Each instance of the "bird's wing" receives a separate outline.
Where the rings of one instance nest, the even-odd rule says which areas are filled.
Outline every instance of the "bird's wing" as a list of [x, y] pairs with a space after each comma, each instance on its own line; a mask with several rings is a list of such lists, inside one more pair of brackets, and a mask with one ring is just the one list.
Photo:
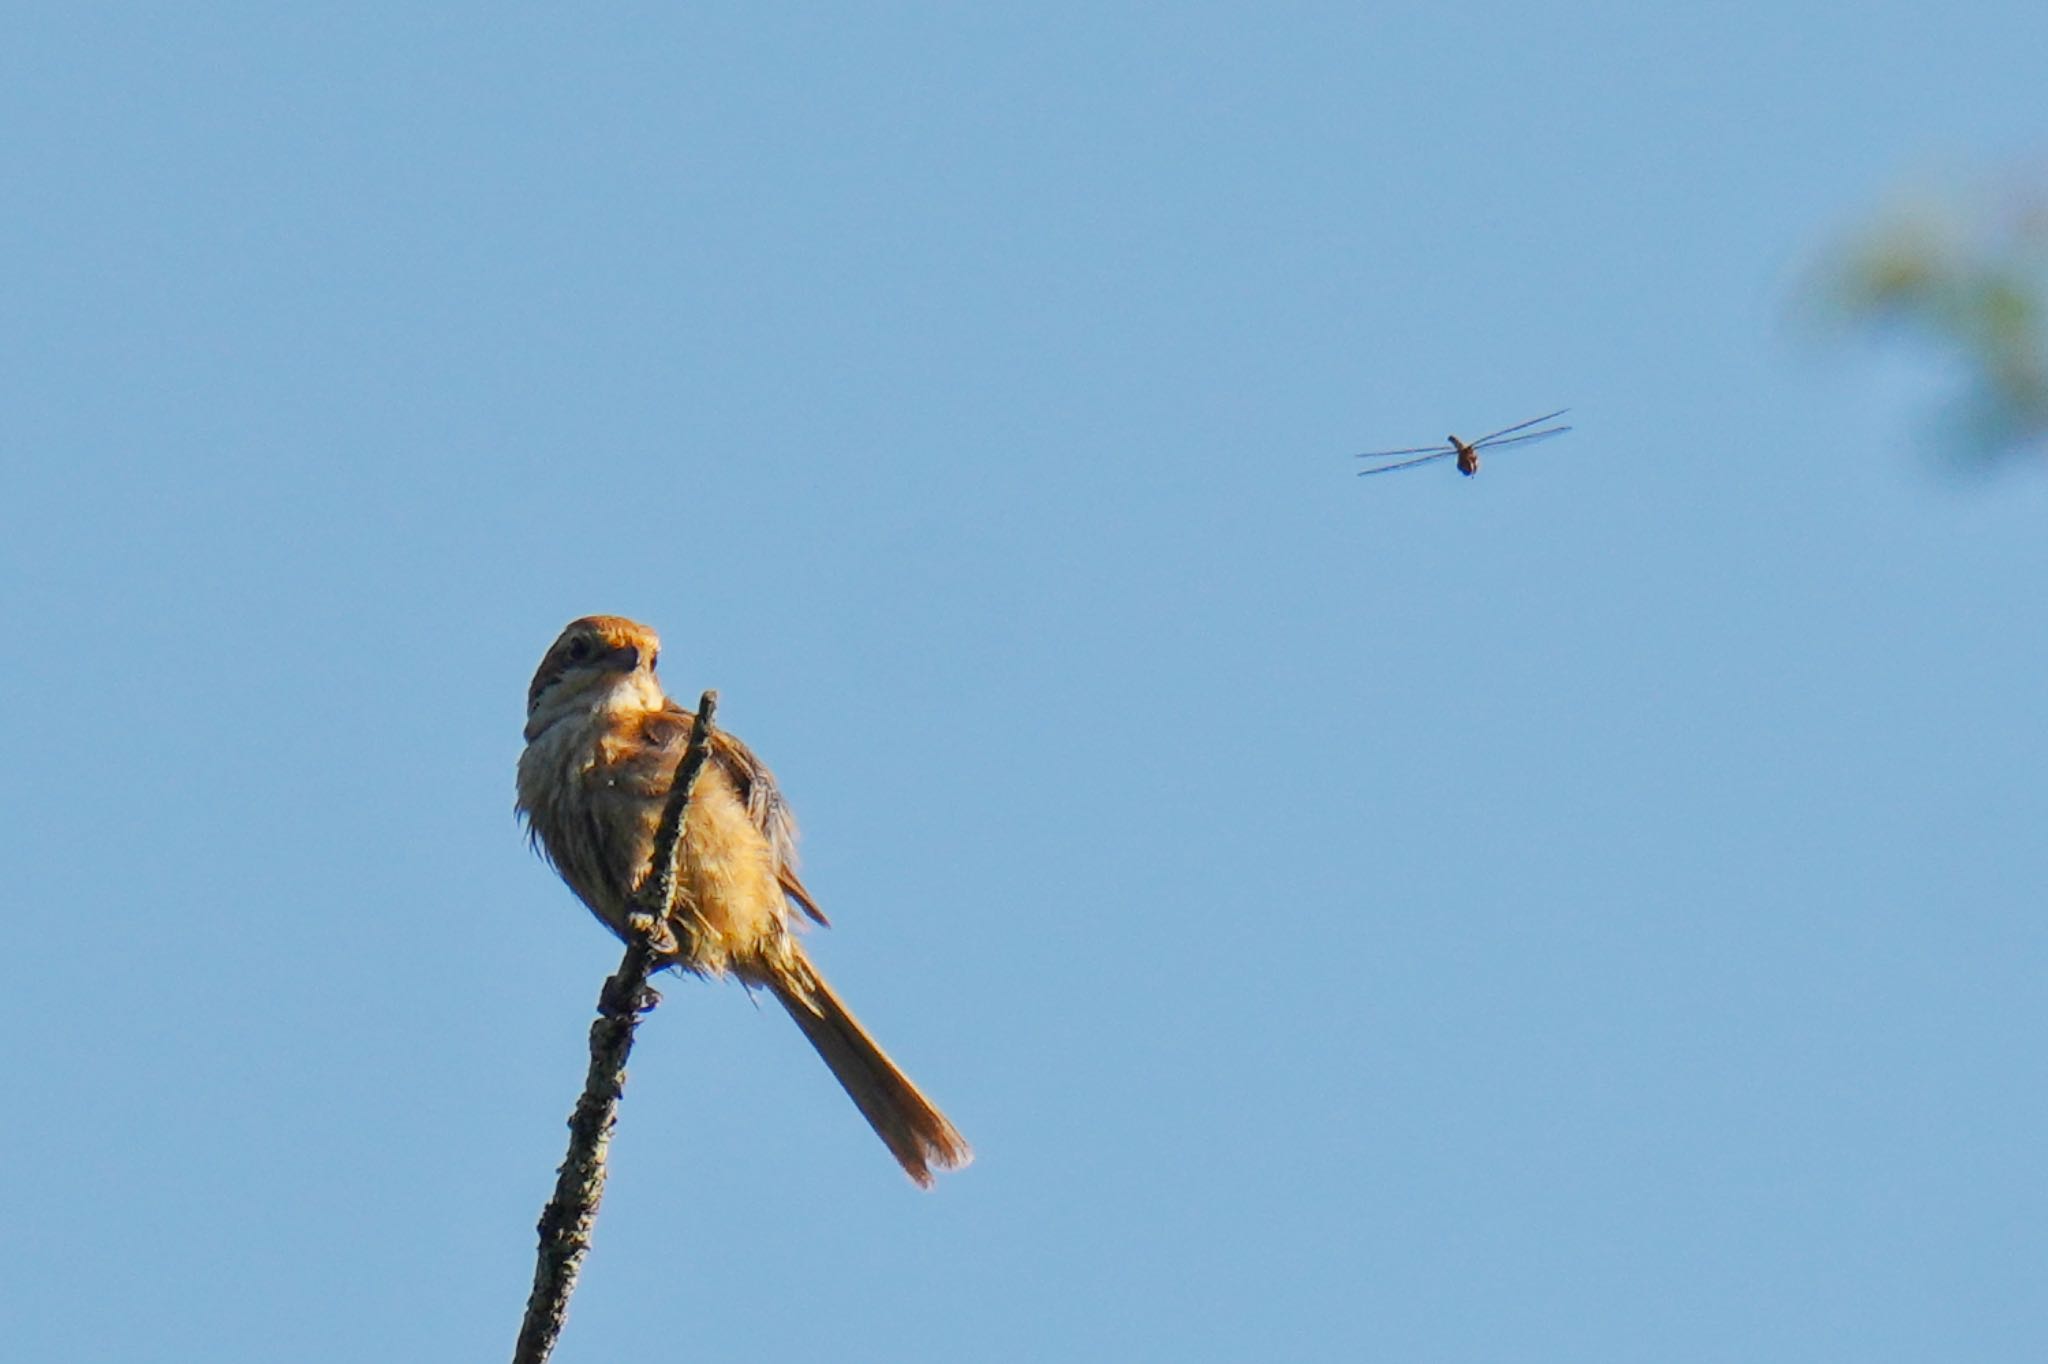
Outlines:
[[[776, 860], [777, 878], [785, 894], [811, 918], [822, 925], [829, 922], [797, 874], [797, 829], [794, 815], [768, 768], [744, 743], [720, 728], [713, 733], [708, 757], [730, 781], [756, 827], [768, 841]], [[641, 739], [661, 751], [662, 790], [685, 752], [695, 724], [694, 714], [671, 700], [667, 709], [649, 715], [642, 723]]]

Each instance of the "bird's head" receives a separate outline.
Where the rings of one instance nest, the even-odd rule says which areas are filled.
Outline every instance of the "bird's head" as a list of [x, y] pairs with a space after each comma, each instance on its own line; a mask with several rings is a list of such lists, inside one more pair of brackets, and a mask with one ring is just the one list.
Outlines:
[[620, 704], [657, 710], [663, 703], [662, 691], [654, 675], [660, 647], [658, 635], [650, 628], [623, 617], [599, 615], [578, 619], [566, 627], [544, 656], [531, 682], [528, 700], [529, 734], [568, 711], [606, 709]]

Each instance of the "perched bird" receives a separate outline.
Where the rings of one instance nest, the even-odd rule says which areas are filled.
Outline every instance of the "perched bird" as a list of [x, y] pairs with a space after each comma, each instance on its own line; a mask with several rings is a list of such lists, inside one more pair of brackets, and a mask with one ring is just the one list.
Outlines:
[[[664, 964], [713, 978], [729, 973], [773, 992], [911, 1179], [928, 1188], [933, 1170], [963, 1167], [972, 1157], [967, 1142], [874, 1041], [808, 959], [793, 930], [797, 910], [823, 925], [826, 919], [796, 873], [795, 821], [769, 770], [744, 744], [716, 729], [688, 808], [674, 910], [651, 938]], [[603, 923], [625, 938], [631, 896], [647, 872], [663, 807], [696, 719], [666, 696], [655, 674], [660, 642], [653, 629], [618, 616], [590, 616], [569, 624], [542, 659], [529, 691], [516, 805], [537, 848]]]

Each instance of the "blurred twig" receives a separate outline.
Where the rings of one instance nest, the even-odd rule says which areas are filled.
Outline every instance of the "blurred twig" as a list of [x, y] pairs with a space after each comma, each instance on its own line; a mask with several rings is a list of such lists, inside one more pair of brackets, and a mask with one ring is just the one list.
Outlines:
[[541, 1214], [536, 1274], [513, 1356], [514, 1364], [545, 1364], [559, 1337], [602, 1198], [607, 1171], [607, 1156], [637, 1024], [659, 1001], [647, 980], [658, 962], [676, 947], [670, 927], [687, 808], [712, 740], [717, 693], [704, 692], [689, 741], [676, 772], [658, 829], [648, 873], [634, 895], [627, 950], [618, 969], [604, 984], [590, 1035], [590, 1060], [584, 1088], [569, 1121], [570, 1141], [553, 1196]]

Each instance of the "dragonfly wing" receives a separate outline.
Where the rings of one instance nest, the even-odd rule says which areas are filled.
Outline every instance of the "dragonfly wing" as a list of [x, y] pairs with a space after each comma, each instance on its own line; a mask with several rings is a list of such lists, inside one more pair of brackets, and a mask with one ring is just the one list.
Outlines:
[[1417, 458], [1408, 459], [1371, 469], [1358, 471], [1358, 477], [1394, 471], [1432, 462], [1448, 457], [1457, 452], [1450, 448], [1443, 448]]
[[1571, 409], [1560, 410], [1521, 422], [1495, 432], [1471, 442], [1473, 446], [1478, 447], [1497, 440], [1502, 437], [1551, 420], [1562, 415]]
[[1452, 453], [1454, 447], [1442, 444], [1426, 447], [1419, 447], [1404, 449], [1387, 450], [1357, 454], [1354, 458], [1366, 459], [1389, 458], [1397, 456]]
[[[1501, 445], [1524, 442], [1538, 441], [1566, 433], [1572, 429], [1569, 425], [1493, 440], [1486, 448], [1492, 448]], [[1480, 443], [1475, 442], [1475, 448], [1479, 448]]]

